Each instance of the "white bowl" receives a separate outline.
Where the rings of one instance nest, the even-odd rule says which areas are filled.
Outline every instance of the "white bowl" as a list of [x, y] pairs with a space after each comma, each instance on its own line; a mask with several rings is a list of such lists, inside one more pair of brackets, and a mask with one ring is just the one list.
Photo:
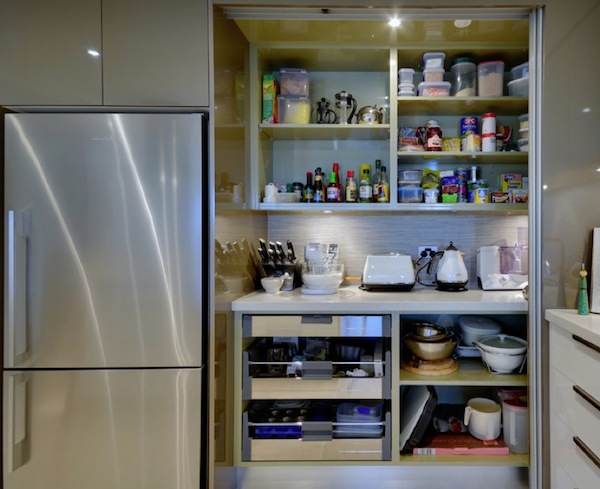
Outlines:
[[265, 292], [273, 294], [279, 292], [282, 286], [284, 281], [284, 277], [277, 277], [271, 276], [273, 277], [265, 277], [261, 279], [261, 284], [265, 291]]
[[511, 373], [522, 365], [526, 355], [527, 349], [527, 342], [521, 338], [500, 334], [487, 337], [475, 342], [476, 347], [480, 350], [483, 362], [492, 370], [498, 373]]
[[343, 264], [325, 265], [319, 265], [315, 266], [311, 265], [303, 264], [302, 271], [302, 280], [305, 287], [309, 289], [324, 290], [336, 289], [343, 282], [344, 268]]

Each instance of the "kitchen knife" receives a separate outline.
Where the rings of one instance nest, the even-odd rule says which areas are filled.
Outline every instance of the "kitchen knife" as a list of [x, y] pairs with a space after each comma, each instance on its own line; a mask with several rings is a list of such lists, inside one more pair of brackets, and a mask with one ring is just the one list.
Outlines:
[[292, 242], [288, 238], [287, 242], [288, 254], [289, 259], [291, 262], [295, 262], [296, 261], [296, 257], [293, 246]]
[[266, 242], [263, 238], [259, 238], [259, 241], [260, 247], [262, 251], [262, 256], [266, 258], [266, 261], [268, 261], [269, 256], [268, 252], [268, 248]]
[[286, 263], [285, 262], [289, 259], [288, 258], [287, 254], [283, 247], [282, 243], [280, 241], [276, 241], [275, 243], [278, 251], [278, 253], [281, 258], [282, 262]]

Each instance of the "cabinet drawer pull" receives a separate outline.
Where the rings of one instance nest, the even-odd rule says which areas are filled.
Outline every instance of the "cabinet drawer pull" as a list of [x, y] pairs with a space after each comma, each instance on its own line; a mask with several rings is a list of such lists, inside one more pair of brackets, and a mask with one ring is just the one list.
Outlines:
[[590, 404], [598, 410], [600, 411], [600, 401], [599, 401], [594, 397], [586, 391], [577, 385], [573, 385], [573, 390], [583, 398]]
[[333, 324], [333, 317], [330, 315], [302, 315], [301, 320], [301, 324]]
[[572, 336], [573, 340], [574, 340], [584, 345], [597, 352], [598, 353], [600, 353], [600, 346], [594, 344], [584, 339], [577, 335], [573, 334]]
[[578, 446], [591, 461], [600, 469], [600, 458], [581, 440], [578, 436], [574, 436], [573, 439], [574, 443]]

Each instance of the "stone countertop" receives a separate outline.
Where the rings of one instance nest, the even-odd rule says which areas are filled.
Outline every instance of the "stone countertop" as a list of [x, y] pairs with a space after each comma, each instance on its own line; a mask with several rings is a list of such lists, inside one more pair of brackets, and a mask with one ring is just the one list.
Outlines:
[[556, 325], [568, 331], [572, 334], [576, 334], [588, 341], [600, 346], [600, 314], [591, 314], [584, 316], [578, 315], [576, 309], [549, 309], [545, 311], [545, 319], [551, 323]]
[[340, 286], [338, 293], [326, 295], [310, 295], [302, 293], [300, 288], [290, 291], [283, 291], [276, 294], [268, 294], [262, 290], [256, 291], [233, 301], [231, 307], [234, 312], [255, 313], [271, 313], [294, 314], [319, 313], [339, 314], [422, 313], [473, 314], [481, 313], [492, 314], [523, 313], [528, 312], [528, 304], [521, 291], [487, 291], [476, 289], [458, 292], [445, 292], [419, 286], [408, 292], [370, 292], [361, 290], [357, 285]]

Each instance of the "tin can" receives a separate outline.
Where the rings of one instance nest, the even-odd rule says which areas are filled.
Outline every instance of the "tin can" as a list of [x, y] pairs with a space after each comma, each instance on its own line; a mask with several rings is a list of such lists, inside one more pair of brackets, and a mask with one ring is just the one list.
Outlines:
[[496, 115], [493, 113], [485, 113], [482, 117], [482, 152], [496, 152]]
[[467, 203], [468, 201], [468, 185], [465, 179], [459, 180], [458, 187], [458, 198], [457, 202], [460, 203]]
[[489, 189], [488, 187], [481, 187], [475, 190], [475, 203], [488, 203], [490, 198]]
[[469, 134], [478, 134], [477, 126], [478, 124], [477, 117], [471, 116], [461, 118], [460, 122], [461, 128], [460, 134], [461, 138]]

